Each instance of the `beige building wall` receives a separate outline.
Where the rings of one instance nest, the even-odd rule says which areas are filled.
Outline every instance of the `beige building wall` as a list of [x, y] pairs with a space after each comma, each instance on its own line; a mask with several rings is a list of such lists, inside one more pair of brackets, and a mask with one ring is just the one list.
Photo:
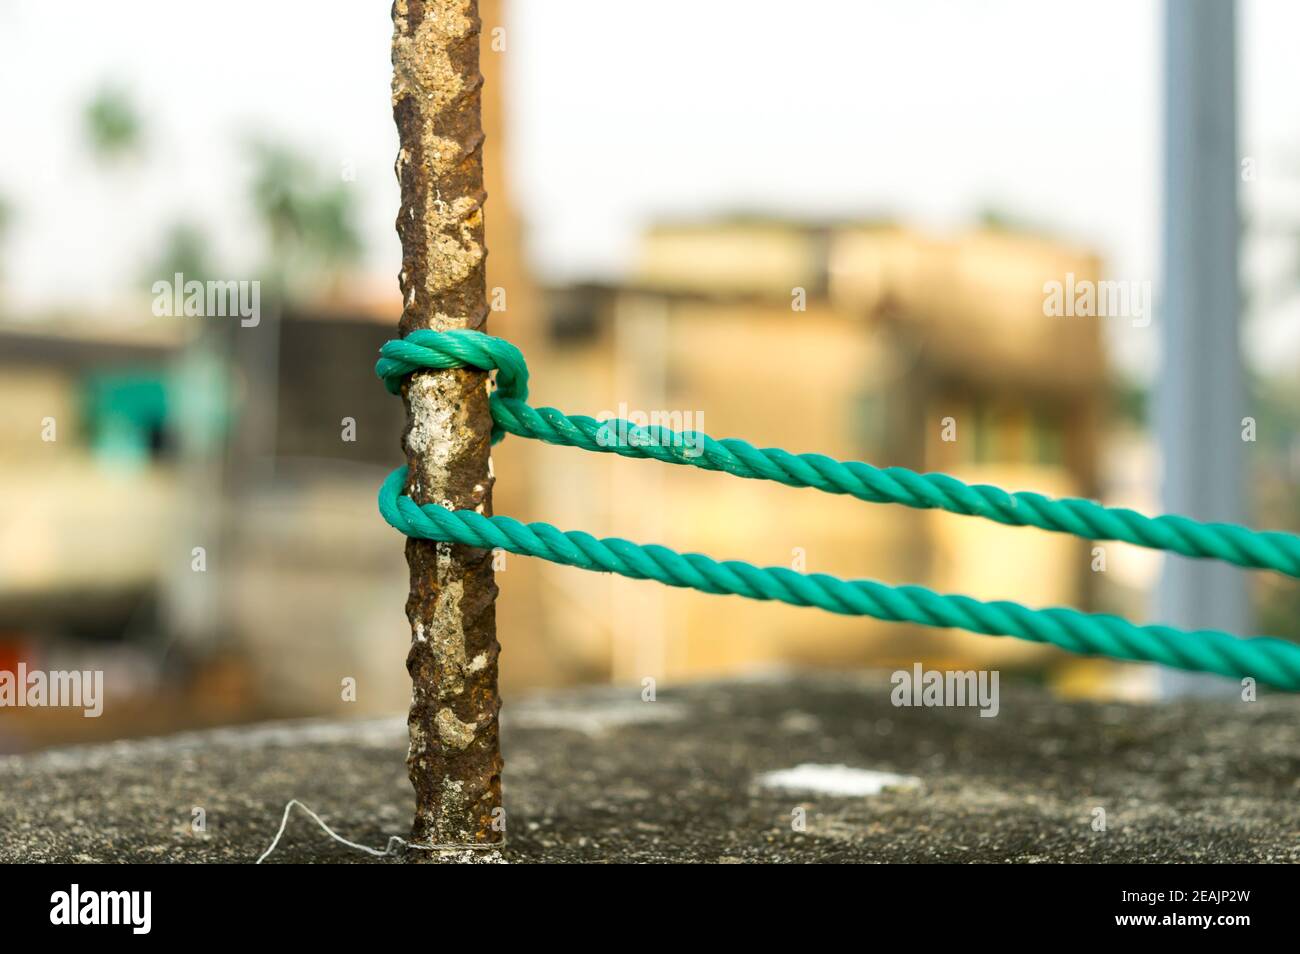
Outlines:
[[[1059, 495], [1089, 494], [1096, 462], [1095, 424], [1102, 391], [1100, 340], [1095, 320], [1052, 326], [1042, 312], [1044, 282], [1072, 270], [1078, 280], [1099, 275], [1095, 257], [1044, 240], [982, 232], [943, 241], [896, 229], [825, 231], [743, 223], [658, 229], [649, 234], [630, 287], [613, 291], [595, 339], [581, 346], [545, 352], [546, 383], [535, 399], [573, 412], [677, 411], [715, 437], [737, 436], [762, 446], [953, 473], [965, 480]], [[1085, 595], [1088, 547], [1067, 537], [942, 513], [865, 502], [685, 467], [546, 448], [537, 482], [541, 517], [562, 526], [763, 565], [775, 565], [1041, 605], [1077, 605]], [[1039, 664], [1051, 651], [1025, 642], [831, 615], [818, 610], [706, 595], [546, 565], [540, 569], [548, 631], [582, 664], [622, 682], [698, 678], [774, 664], [907, 666], [917, 659], [1012, 666]], [[1037, 406], [1054, 408], [1059, 460], [1038, 461], [1030, 420]], [[970, 445], [976, 408], [993, 421], [993, 460], [977, 459]], [[955, 447], [940, 441], [941, 420], [956, 416], [962, 436]], [[791, 309], [793, 289], [806, 291], [806, 311]]]

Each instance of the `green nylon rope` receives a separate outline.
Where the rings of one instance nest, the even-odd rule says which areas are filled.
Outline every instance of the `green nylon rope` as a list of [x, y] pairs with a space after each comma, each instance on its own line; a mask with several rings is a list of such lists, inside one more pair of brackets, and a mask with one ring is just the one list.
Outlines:
[[983, 602], [966, 596], [940, 594], [920, 586], [892, 586], [869, 580], [843, 580], [827, 574], [804, 574], [782, 567], [760, 568], [743, 561], [716, 561], [702, 554], [682, 554], [660, 545], [639, 545], [620, 538], [599, 539], [579, 531], [564, 532], [547, 523], [524, 524], [507, 516], [486, 517], [474, 511], [446, 509], [435, 504], [418, 505], [402, 492], [407, 473], [404, 467], [393, 472], [380, 488], [379, 507], [387, 522], [408, 536], [534, 556], [557, 563], [716, 594], [733, 594], [760, 600], [775, 600], [798, 606], [815, 606], [836, 613], [943, 627], [956, 627], [988, 635], [1007, 635], [1055, 645], [1074, 653], [1156, 662], [1177, 668], [1236, 677], [1248, 676], [1281, 689], [1300, 692], [1300, 647], [1270, 636], [1242, 639], [1217, 630], [1184, 631], [1164, 626], [1137, 626], [1117, 616], [1085, 613], [1067, 608], [1031, 609], [1010, 601]]
[[[564, 564], [718, 594], [728, 594], [822, 608], [832, 612], [943, 627], [957, 627], [989, 635], [1005, 635], [1052, 644], [1072, 652], [1155, 662], [1178, 668], [1237, 677], [1249, 676], [1281, 689], [1300, 692], [1300, 647], [1272, 637], [1239, 638], [1216, 630], [1184, 631], [1160, 625], [1138, 626], [1119, 617], [1060, 608], [1034, 610], [1010, 601], [984, 602], [960, 595], [944, 595], [916, 585], [895, 587], [868, 580], [847, 581], [825, 574], [803, 574], [781, 567], [759, 568], [741, 561], [717, 561], [700, 554], [680, 554], [663, 546], [644, 546], [616, 538], [598, 539], [582, 532], [564, 532], [546, 523], [524, 524], [505, 516], [486, 517], [473, 511], [450, 511], [433, 504], [419, 505], [402, 493], [407, 469], [399, 468], [386, 479], [379, 494], [379, 509], [388, 523], [408, 536], [504, 550]], [[525, 429], [511, 427], [521, 419], [502, 410], [526, 407], [527, 367], [520, 352], [507, 342], [473, 331], [419, 331], [384, 346], [376, 370], [390, 391], [399, 394], [402, 377], [420, 368], [498, 368], [498, 389], [493, 400], [494, 442], [508, 432], [536, 436]], [[554, 423], [559, 420], [574, 423], [575, 432], [587, 433], [576, 421], [601, 425], [589, 418], [570, 418], [553, 409], [529, 410]], [[594, 449], [623, 452], [603, 433]], [[1220, 526], [1187, 521], [1212, 533]], [[662, 429], [648, 428], [646, 436], [664, 437]], [[731, 450], [742, 441], [713, 442]], [[1228, 551], [1238, 556], [1255, 551], [1238, 547]], [[553, 442], [585, 446], [573, 439]], [[676, 463], [695, 463], [694, 459], [671, 459]], [[732, 467], [705, 467], [737, 473]], [[1152, 523], [1170, 518], [1141, 518]]]
[[385, 344], [375, 370], [391, 393], [398, 394], [404, 376], [422, 368], [468, 367], [498, 371], [497, 388], [491, 399], [494, 444], [507, 433], [554, 444], [634, 458], [645, 458], [854, 497], [868, 502], [901, 504], [918, 509], [934, 509], [981, 517], [1011, 526], [1031, 526], [1094, 540], [1120, 541], [1197, 558], [1213, 558], [1248, 568], [1268, 569], [1300, 578], [1300, 536], [1280, 531], [1258, 531], [1234, 524], [1201, 522], [1179, 515], [1150, 517], [1130, 509], [1109, 507], [1081, 498], [1056, 499], [1032, 492], [1008, 492], [992, 485], [970, 485], [945, 474], [921, 474], [903, 467], [878, 468], [862, 462], [842, 462], [821, 454], [794, 454], [778, 448], [758, 449], [740, 439], [718, 439], [696, 432], [677, 433], [658, 426], [643, 427], [621, 419], [603, 421], [527, 404], [528, 371], [521, 352], [510, 342], [475, 331], [419, 331]]

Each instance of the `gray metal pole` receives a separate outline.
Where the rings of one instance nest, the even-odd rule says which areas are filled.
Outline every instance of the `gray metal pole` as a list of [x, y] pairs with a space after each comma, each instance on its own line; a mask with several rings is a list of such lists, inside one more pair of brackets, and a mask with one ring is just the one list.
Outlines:
[[[1156, 389], [1156, 420], [1163, 461], [1163, 500], [1165, 511], [1205, 520], [1244, 521], [1242, 420], [1245, 406], [1238, 328], [1238, 239], [1235, 50], [1235, 0], [1165, 0], [1165, 87], [1162, 338], [1163, 365]], [[1186, 628], [1213, 627], [1244, 634], [1250, 632], [1244, 573], [1233, 568], [1168, 556], [1157, 596], [1158, 621]], [[1163, 670], [1160, 684], [1165, 695], [1219, 693], [1233, 688], [1226, 679]]]

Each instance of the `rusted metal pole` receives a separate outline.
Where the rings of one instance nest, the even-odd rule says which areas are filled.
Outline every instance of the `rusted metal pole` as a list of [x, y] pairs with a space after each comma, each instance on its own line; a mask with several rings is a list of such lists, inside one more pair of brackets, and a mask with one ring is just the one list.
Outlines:
[[[393, 7], [393, 108], [401, 145], [395, 167], [402, 195], [397, 227], [403, 249], [401, 334], [417, 329], [484, 328], [486, 315], [481, 102], [478, 0], [396, 0]], [[412, 840], [421, 845], [493, 845], [504, 840], [500, 777], [502, 769], [498, 735], [498, 645], [495, 632], [495, 588], [490, 551], [410, 539], [406, 551], [412, 580], [406, 612], [413, 631], [407, 666], [413, 681], [408, 769], [417, 798]], [[409, 420], [404, 440], [410, 474], [406, 491], [415, 501], [491, 513], [490, 419], [486, 373], [460, 369], [418, 372], [409, 378], [402, 392]]]

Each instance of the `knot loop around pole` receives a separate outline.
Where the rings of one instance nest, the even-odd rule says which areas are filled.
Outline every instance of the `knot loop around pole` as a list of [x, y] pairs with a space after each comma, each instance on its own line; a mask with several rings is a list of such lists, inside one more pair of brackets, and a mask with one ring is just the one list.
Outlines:
[[[496, 371], [496, 391], [492, 398], [526, 401], [528, 394], [528, 368], [521, 351], [507, 340], [469, 329], [454, 329], [442, 331], [418, 329], [399, 339], [390, 340], [382, 346], [375, 370], [390, 393], [400, 394], [403, 380], [410, 374], [423, 370], [443, 370], [455, 368], [471, 368], [485, 372]], [[491, 443], [498, 443], [504, 436], [506, 431], [494, 420]]]

